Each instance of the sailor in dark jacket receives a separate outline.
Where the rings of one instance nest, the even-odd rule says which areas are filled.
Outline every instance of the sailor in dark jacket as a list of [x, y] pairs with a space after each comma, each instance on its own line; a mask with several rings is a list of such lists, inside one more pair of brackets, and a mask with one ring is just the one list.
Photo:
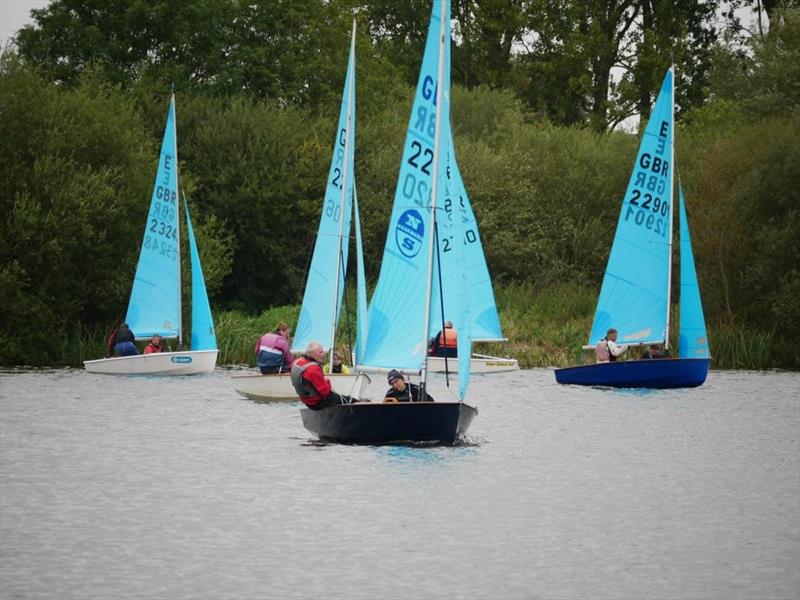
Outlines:
[[124, 322], [112, 335], [109, 341], [109, 355], [112, 351], [117, 356], [129, 356], [139, 354], [138, 350], [135, 344], [135, 335]]
[[424, 400], [420, 400], [420, 389], [418, 385], [405, 382], [403, 375], [399, 371], [392, 369], [387, 376], [387, 380], [391, 387], [385, 395], [384, 403], [405, 402], [417, 402], [422, 401], [433, 402], [434, 400], [432, 396], [426, 392]]

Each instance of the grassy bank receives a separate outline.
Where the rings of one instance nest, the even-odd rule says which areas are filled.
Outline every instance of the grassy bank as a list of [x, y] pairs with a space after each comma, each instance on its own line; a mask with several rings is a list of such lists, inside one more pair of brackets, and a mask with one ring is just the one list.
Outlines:
[[[529, 285], [504, 287], [496, 290], [497, 303], [508, 343], [476, 344], [476, 352], [516, 358], [522, 367], [561, 367], [593, 361], [592, 353], [580, 351], [591, 326], [597, 291], [574, 284], [562, 284], [541, 289]], [[216, 330], [220, 354], [218, 365], [254, 365], [254, 344], [259, 335], [274, 328], [277, 323], [286, 322], [295, 326], [299, 306], [282, 306], [269, 309], [255, 317], [232, 311], [216, 313]], [[713, 369], [762, 369], [778, 367], [779, 345], [773, 332], [749, 332], [729, 326], [709, 325], [709, 334]], [[80, 327], [75, 328], [63, 345], [58, 364], [80, 367], [83, 360], [104, 356], [108, 329]], [[353, 337], [344, 318], [340, 330], [338, 347], [345, 352], [349, 351], [348, 339]], [[355, 322], [354, 311], [350, 311], [350, 330]], [[670, 344], [677, 348], [677, 330]], [[677, 326], [677, 308], [672, 316]]]

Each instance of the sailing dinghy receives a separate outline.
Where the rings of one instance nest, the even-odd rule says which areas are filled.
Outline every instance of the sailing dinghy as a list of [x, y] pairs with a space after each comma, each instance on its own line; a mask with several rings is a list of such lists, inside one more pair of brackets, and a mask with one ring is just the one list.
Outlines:
[[[181, 295], [180, 210], [177, 144], [175, 117], [175, 98], [173, 94], [170, 102], [157, 173], [138, 263], [125, 320], [138, 340], [148, 340], [157, 333], [165, 340], [176, 339], [180, 349], [183, 344]], [[84, 361], [85, 370], [94, 373], [113, 374], [185, 375], [212, 372], [216, 364], [218, 353], [213, 321], [188, 206], [184, 199], [191, 264], [192, 306], [191, 349], [186, 351], [173, 351]]]
[[433, 5], [423, 61], [409, 124], [379, 277], [369, 308], [366, 343], [357, 362], [362, 370], [384, 372], [394, 368], [407, 373], [421, 373], [420, 387], [427, 386], [428, 363], [427, 350], [434, 304], [440, 305], [440, 298], [432, 299], [433, 279], [437, 264], [447, 261], [450, 266], [441, 269], [442, 287], [448, 293], [442, 295], [447, 313], [458, 331], [458, 351], [459, 401], [400, 403], [363, 402], [329, 406], [319, 410], [300, 409], [304, 426], [321, 439], [343, 443], [455, 443], [466, 431], [478, 410], [464, 402], [470, 375], [471, 323], [467, 260], [463, 244], [455, 243], [445, 259], [441, 253], [441, 239], [437, 245], [439, 211], [450, 203], [452, 217], [449, 230], [455, 240], [463, 239], [464, 211], [454, 199], [447, 183], [447, 136], [449, 129], [450, 97], [450, 2], [442, 0]]
[[[609, 327], [618, 330], [618, 342], [631, 345], [630, 351], [641, 350], [636, 347], [657, 344], [669, 348], [669, 323], [672, 270], [672, 235], [674, 147], [674, 73], [671, 67], [665, 76], [655, 107], [646, 127], [623, 203], [594, 318], [586, 349], [593, 348], [603, 340]], [[680, 225], [680, 321], [678, 358], [627, 360], [557, 369], [555, 374], [557, 383], [619, 387], [667, 388], [696, 387], [705, 382], [710, 362], [708, 340], [696, 272], [682, 187], [679, 181]]]
[[[332, 368], [335, 336], [339, 321], [345, 280], [351, 224], [351, 213], [355, 212], [357, 267], [357, 321], [360, 328], [366, 323], [366, 292], [360, 224], [354, 178], [355, 110], [355, 22], [351, 38], [350, 53], [337, 131], [318, 231], [301, 309], [292, 345], [292, 352], [303, 352], [309, 340], [319, 341], [329, 353], [329, 364]], [[246, 374], [232, 377], [234, 389], [243, 396], [255, 401], [299, 401], [298, 396], [292, 384], [289, 372], [275, 374]], [[347, 374], [328, 373], [335, 392], [345, 395], [358, 395], [368, 380], [353, 373]], [[357, 344], [364, 335], [357, 331]]]

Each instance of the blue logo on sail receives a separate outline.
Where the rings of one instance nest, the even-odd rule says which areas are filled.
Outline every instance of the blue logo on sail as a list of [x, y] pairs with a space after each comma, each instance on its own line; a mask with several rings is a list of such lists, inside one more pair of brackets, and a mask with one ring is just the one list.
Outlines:
[[398, 248], [403, 255], [408, 258], [414, 258], [421, 250], [424, 237], [424, 232], [425, 228], [424, 221], [420, 213], [414, 209], [408, 209], [400, 216], [396, 229], [396, 241]]

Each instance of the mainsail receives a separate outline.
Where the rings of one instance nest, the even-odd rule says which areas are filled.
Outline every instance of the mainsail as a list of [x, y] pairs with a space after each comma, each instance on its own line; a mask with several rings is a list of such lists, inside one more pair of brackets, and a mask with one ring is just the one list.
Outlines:
[[679, 336], [679, 357], [684, 358], [710, 358], [708, 340], [694, 260], [682, 185], [679, 183], [680, 229], [680, 313]]
[[673, 72], [670, 68], [665, 77], [655, 107], [647, 124], [624, 199], [596, 310], [588, 344], [593, 346], [606, 335], [607, 328], [618, 329], [620, 343], [667, 343], [671, 261], [673, 146]]
[[[449, 2], [434, 3], [420, 72], [407, 132], [379, 278], [369, 308], [367, 346], [363, 363], [369, 367], [420, 370], [425, 362], [431, 323], [441, 322], [434, 316], [441, 313], [439, 298], [433, 292], [439, 284], [434, 238], [438, 221], [443, 226], [438, 242], [439, 254], [443, 252], [447, 236], [452, 235], [454, 241], [463, 239], [464, 211], [453, 212], [454, 186], [448, 185], [448, 157], [453, 155], [449, 125], [450, 103], [450, 17]], [[441, 275], [447, 314], [458, 330], [460, 391], [463, 399], [469, 378], [471, 346], [469, 301], [464, 244], [452, 244], [452, 258], [442, 259]], [[451, 207], [449, 220], [441, 217], [449, 201]]]
[[303, 351], [310, 340], [321, 342], [327, 351], [334, 345], [334, 335], [340, 312], [347, 264], [354, 184], [355, 111], [355, 26], [354, 22], [350, 53], [337, 130], [319, 227], [299, 318], [292, 347], [292, 351]]
[[175, 124], [175, 97], [171, 98], [160, 154], [159, 163], [138, 263], [125, 320], [138, 339], [146, 339], [156, 334], [166, 338], [178, 338], [181, 331], [181, 311], [178, 186], [178, 166]]

